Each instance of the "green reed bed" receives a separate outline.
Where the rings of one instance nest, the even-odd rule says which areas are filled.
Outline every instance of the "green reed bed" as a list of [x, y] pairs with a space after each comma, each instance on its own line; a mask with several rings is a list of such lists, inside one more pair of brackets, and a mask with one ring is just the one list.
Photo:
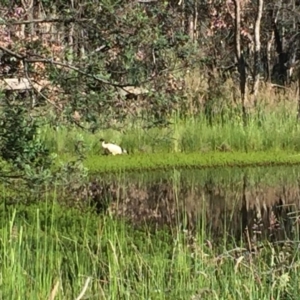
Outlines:
[[225, 232], [222, 244], [215, 245], [210, 239], [209, 233], [204, 232], [205, 225], [204, 221], [193, 237], [189, 233], [175, 228], [164, 231], [136, 228], [112, 217], [95, 215], [91, 212], [84, 215], [74, 209], [65, 209], [47, 201], [36, 206], [1, 211], [0, 248], [0, 263], [1, 277], [0, 282], [1, 298], [6, 299], [76, 299], [83, 290], [82, 299], [227, 299], [297, 299], [299, 294], [299, 251], [290, 249], [288, 254], [279, 254], [279, 250], [266, 242], [259, 253], [251, 255], [246, 251], [230, 244]]
[[296, 116], [294, 112], [283, 109], [272, 110], [274, 111], [256, 113], [249, 116], [248, 123], [245, 128], [239, 114], [229, 113], [224, 117], [218, 116], [209, 121], [203, 114], [196, 117], [192, 117], [184, 119], [175, 116], [170, 119], [170, 126], [163, 128], [156, 127], [148, 129], [143, 129], [143, 122], [133, 120], [125, 126], [121, 126], [122, 130], [116, 130], [112, 129], [104, 130], [99, 130], [94, 134], [82, 130], [78, 128], [70, 128], [60, 127], [55, 131], [45, 126], [42, 131], [46, 141], [51, 150], [60, 154], [66, 153], [73, 154], [77, 140], [82, 140], [84, 144], [86, 153], [88, 155], [98, 154], [101, 150], [99, 138], [102, 137], [108, 141], [120, 144], [132, 154], [141, 153], [158, 153], [162, 152], [166, 153], [187, 152], [204, 152], [220, 150], [243, 151], [260, 151], [281, 150], [300, 151], [300, 126], [296, 121]]
[[113, 156], [89, 156], [84, 163], [91, 173], [102, 173], [128, 171], [139, 171], [154, 170], [174, 168], [200, 168], [223, 167], [233, 167], [262, 166], [290, 165], [299, 164], [300, 162], [300, 154], [292, 152], [280, 151], [265, 151], [263, 152], [230, 152], [222, 153], [218, 152], [200, 153], [196, 152], [190, 153], [160, 153]]

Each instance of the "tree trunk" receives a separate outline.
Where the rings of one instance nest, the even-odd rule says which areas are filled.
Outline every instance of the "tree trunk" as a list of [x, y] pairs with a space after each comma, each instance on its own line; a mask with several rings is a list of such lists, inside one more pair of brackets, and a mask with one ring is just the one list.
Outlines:
[[198, 28], [197, 24], [198, 20], [198, 2], [196, 1], [194, 1], [193, 17], [194, 21], [194, 29], [193, 40], [195, 43], [198, 39]]
[[261, 45], [260, 40], [260, 28], [262, 15], [263, 5], [263, 0], [257, 0], [257, 7], [258, 5], [256, 19], [255, 23], [254, 34], [255, 51], [254, 54], [254, 67], [253, 82], [252, 93], [254, 96], [254, 103], [256, 107], [257, 101], [257, 96], [259, 87], [260, 75], [260, 67], [261, 63], [260, 58]]
[[[270, 83], [271, 83], [271, 77], [272, 72], [271, 67], [271, 56], [272, 58], [271, 51], [274, 40], [274, 30], [272, 30], [271, 35], [268, 41], [267, 42], [267, 77], [266, 81]], [[279, 9], [277, 9], [276, 13], [272, 10], [269, 15], [271, 19], [271, 23], [273, 24], [276, 23], [279, 15]], [[280, 5], [281, 5], [281, 3], [277, 4]]]
[[240, 0], [234, 0], [235, 10], [235, 49], [238, 66], [238, 70], [240, 75], [240, 90], [241, 94], [242, 110], [242, 114], [244, 126], [246, 126], [247, 122], [247, 116], [245, 103], [246, 91], [246, 69], [244, 57], [242, 52], [241, 51], [241, 46], [240, 29], [241, 15], [240, 4]]
[[300, 66], [297, 66], [297, 98], [298, 102], [297, 113], [297, 118], [299, 122], [300, 120]]
[[[32, 21], [34, 18], [33, 11], [34, 13], [34, 5], [33, 0], [21, 0], [22, 5], [27, 16], [27, 20], [30, 21]], [[30, 29], [29, 32], [32, 38], [35, 32], [34, 29], [34, 25], [33, 23], [29, 23], [29, 25], [28, 25]], [[24, 33], [24, 37], [26, 37], [25, 30], [25, 26], [23, 23], [22, 29]]]

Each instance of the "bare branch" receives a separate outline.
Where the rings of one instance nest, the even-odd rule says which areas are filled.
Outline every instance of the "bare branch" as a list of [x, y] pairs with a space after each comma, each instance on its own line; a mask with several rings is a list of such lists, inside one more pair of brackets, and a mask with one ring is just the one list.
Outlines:
[[[37, 93], [45, 100], [50, 104], [55, 107], [58, 111], [62, 111], [62, 108], [60, 107], [54, 102], [49, 99], [42, 93], [40, 88], [39, 90], [29, 77], [27, 70], [27, 66], [25, 69], [26, 70], [25, 74], [28, 82], [29, 82], [29, 84], [34, 90]], [[82, 129], [86, 130], [87, 129], [78, 122], [80, 121], [74, 120], [73, 120], [74, 124]], [[34, 105], [31, 106], [34, 107]], [[26, 63], [25, 64], [26, 66]]]
[[137, 0], [137, 2], [142, 3], [154, 3], [158, 1], [156, 0]]
[[99, 77], [92, 74], [87, 73], [78, 68], [74, 66], [69, 64], [56, 61], [52, 59], [38, 58], [25, 58], [24, 61], [26, 61], [28, 63], [35, 63], [39, 62], [42, 63], [51, 64], [67, 68], [71, 70], [73, 70], [87, 77], [92, 78], [95, 80], [105, 84], [117, 87], [125, 87], [129, 85], [130, 84], [122, 84], [110, 82], [102, 78], [99, 78]]
[[12, 20], [5, 20], [1, 19], [0, 21], [0, 25], [16, 25], [29, 24], [48, 23], [67, 23], [78, 22], [80, 23], [85, 22], [89, 22], [93, 20], [84, 18], [77, 19], [73, 17], [71, 18], [45, 18], [41, 19], [23, 20], [18, 20], [20, 21]]
[[[23, 61], [25, 63], [42, 63], [55, 65], [67, 68], [75, 71], [85, 76], [93, 79], [104, 84], [105, 84], [116, 87], [121, 87], [136, 86], [133, 84], [129, 83], [123, 84], [111, 82], [99, 77], [92, 74], [87, 73], [76, 67], [70, 64], [65, 63], [53, 60], [54, 59], [49, 59], [36, 55], [32, 55], [30, 56], [29, 54], [25, 55], [21, 55], [5, 47], [1, 46], [0, 45], [0, 49], [5, 52], [18, 59]], [[144, 81], [139, 83], [139, 85], [141, 85], [150, 81], [154, 78], [152, 76]], [[38, 57], [36, 58], [32, 58], [33, 56]]]
[[14, 57], [23, 61], [26, 63], [36, 63], [38, 62], [43, 63], [56, 65], [70, 69], [75, 71], [81, 74], [94, 79], [105, 84], [118, 87], [125, 87], [132, 84], [121, 84], [110, 82], [106, 80], [92, 74], [89, 74], [72, 65], [65, 63], [59, 62], [52, 59], [38, 58], [28, 58], [28, 55], [24, 56], [17, 53], [9, 49], [2, 46], [0, 46], [0, 49]]
[[23, 56], [15, 52], [10, 50], [11, 49], [5, 48], [7, 47], [0, 46], [0, 49], [5, 52], [16, 58], [20, 60], [22, 60], [26, 57], [24, 56]]
[[[45, 100], [57, 109], [59, 110], [63, 110], [58, 106], [54, 103], [54, 102], [49, 99], [42, 93], [41, 94], [41, 90], [36, 87], [36, 86], [29, 77], [28, 72], [27, 64], [25, 63], [26, 68], [25, 69], [25, 75], [28, 81], [36, 93], [37, 93]], [[33, 107], [35, 106], [33, 105], [32, 105]]]

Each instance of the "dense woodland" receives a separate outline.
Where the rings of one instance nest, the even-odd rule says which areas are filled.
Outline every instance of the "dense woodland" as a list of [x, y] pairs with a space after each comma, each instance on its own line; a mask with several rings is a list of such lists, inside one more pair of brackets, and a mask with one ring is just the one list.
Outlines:
[[[287, 90], [297, 79], [300, 13], [299, 1], [247, 1], [243, 0], [211, 1], [188, 1], [184, 0], [170, 1], [139, 0], [133, 1], [65, 1], [33, 0], [9, 1], [2, 0], [0, 5], [1, 17], [0, 35], [2, 79], [24, 79], [26, 87], [34, 87], [31, 91], [22, 94], [22, 100], [25, 96], [32, 107], [46, 105], [52, 107], [57, 115], [63, 113], [71, 121], [87, 121], [95, 127], [109, 126], [112, 119], [122, 120], [128, 116], [141, 116], [143, 111], [151, 111], [155, 121], [168, 117], [174, 109], [184, 114], [193, 114], [203, 110], [208, 114], [219, 112], [227, 105], [241, 105], [245, 114], [248, 107], [259, 103], [259, 91], [268, 82], [271, 89]], [[99, 115], [103, 115], [102, 124], [98, 125]], [[9, 84], [1, 83], [8, 89]]]

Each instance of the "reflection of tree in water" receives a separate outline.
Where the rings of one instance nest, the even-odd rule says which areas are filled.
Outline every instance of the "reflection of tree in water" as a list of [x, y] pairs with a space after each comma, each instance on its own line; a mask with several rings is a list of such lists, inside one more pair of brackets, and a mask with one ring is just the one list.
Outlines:
[[[205, 222], [207, 231], [214, 238], [224, 238], [225, 231], [228, 238], [240, 239], [241, 235], [254, 242], [263, 238], [277, 240], [291, 238], [293, 233], [293, 225], [297, 214], [291, 215], [290, 212], [298, 210], [300, 189], [298, 185], [286, 186], [266, 186], [260, 185], [250, 186], [245, 175], [240, 182], [231, 184], [227, 186], [215, 184], [212, 179], [208, 179], [204, 185], [188, 184], [182, 180], [176, 187], [171, 180], [163, 179], [157, 180], [147, 184], [141, 184], [134, 182], [119, 185], [117, 181], [106, 182], [102, 181], [90, 183], [89, 194], [92, 199], [92, 203], [99, 212], [108, 208], [111, 213], [128, 220], [136, 225], [146, 224], [155, 228], [160, 228], [164, 226], [174, 226], [180, 224], [180, 228], [195, 231]], [[247, 228], [247, 235], [244, 233]]]

